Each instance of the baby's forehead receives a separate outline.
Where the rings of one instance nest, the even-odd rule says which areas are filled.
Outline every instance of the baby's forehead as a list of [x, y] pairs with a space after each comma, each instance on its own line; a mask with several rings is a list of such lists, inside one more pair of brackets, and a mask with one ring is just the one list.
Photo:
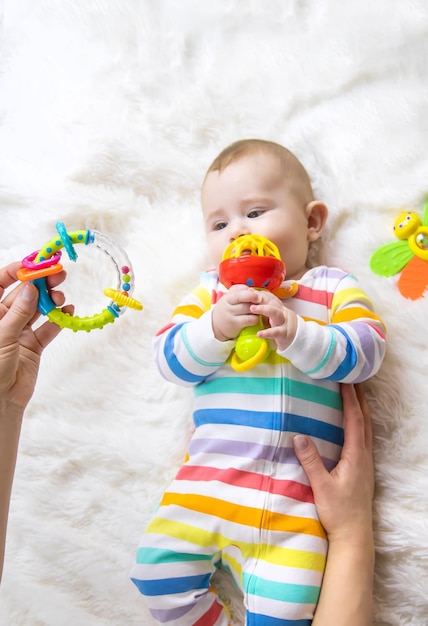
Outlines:
[[[212, 197], [217, 193], [219, 188], [237, 190], [245, 183], [247, 193], [252, 191], [268, 189], [278, 191], [279, 187], [284, 192], [297, 198], [304, 206], [313, 200], [313, 193], [310, 178], [303, 165], [292, 152], [281, 146], [267, 142], [256, 143], [250, 142], [241, 149], [218, 157], [209, 168], [201, 187], [202, 205], [209, 197], [211, 203]], [[239, 181], [237, 188], [234, 184]], [[249, 190], [250, 185], [255, 189]]]
[[311, 184], [305, 169], [298, 159], [291, 153], [284, 150], [284, 154], [279, 153], [264, 146], [258, 146], [256, 150], [252, 150], [229, 160], [224, 167], [210, 169], [207, 173], [202, 185], [201, 191], [202, 199], [207, 195], [215, 194], [219, 188], [230, 189], [238, 189], [243, 183], [246, 187], [246, 191], [250, 192], [249, 187], [271, 190], [280, 188], [290, 194], [311, 199]]
[[[285, 150], [281, 152], [270, 150], [269, 147], [262, 146], [258, 151], [259, 163], [264, 162], [268, 166], [264, 171], [269, 173], [274, 180], [281, 184], [290, 192], [299, 195], [308, 196], [309, 200], [312, 198], [312, 185], [308, 173], [302, 164], [293, 153]], [[256, 153], [252, 156], [257, 157]]]
[[260, 149], [242, 155], [229, 161], [224, 167], [217, 169], [212, 169], [208, 171], [202, 185], [209, 179], [212, 181], [227, 177], [233, 171], [242, 171], [246, 170], [251, 171], [254, 176], [268, 176], [279, 177], [286, 179], [298, 176], [298, 167], [293, 163], [287, 163], [286, 160], [282, 159], [275, 154], [266, 150]]
[[285, 181], [291, 180], [304, 182], [307, 177], [306, 171], [300, 161], [290, 153], [279, 154], [268, 147], [259, 147], [258, 149], [250, 153], [244, 155], [232, 161], [225, 167], [223, 171], [234, 165], [239, 164], [243, 166], [253, 167], [261, 164], [267, 167], [259, 172], [270, 173], [274, 176], [278, 176]]

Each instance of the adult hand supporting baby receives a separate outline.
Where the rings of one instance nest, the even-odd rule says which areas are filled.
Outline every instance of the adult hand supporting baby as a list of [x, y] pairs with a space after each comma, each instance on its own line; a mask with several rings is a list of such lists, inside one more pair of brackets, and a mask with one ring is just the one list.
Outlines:
[[[328, 535], [329, 545], [327, 564], [318, 605], [312, 626], [322, 626], [334, 624], [338, 626], [370, 626], [372, 622], [372, 593], [374, 562], [372, 519], [372, 506], [374, 491], [374, 475], [371, 420], [365, 397], [361, 386], [342, 385], [342, 392], [345, 423], [345, 441], [340, 461], [330, 474], [325, 468], [314, 443], [305, 436], [297, 435], [294, 440], [296, 454], [306, 473], [311, 484], [319, 517]], [[336, 593], [340, 584], [340, 594]]]
[[[60, 333], [60, 327], [47, 321], [33, 331], [32, 326], [40, 315], [37, 310], [38, 291], [34, 285], [27, 283], [19, 285], [4, 297], [5, 290], [17, 281], [16, 274], [21, 265], [17, 262], [0, 269], [0, 297], [4, 298], [0, 301], [0, 579], [3, 565], [5, 541], [10, 498], [23, 413], [33, 393], [39, 368], [40, 359], [43, 349]], [[53, 288], [59, 285], [65, 278], [65, 271], [48, 278], [48, 287]], [[64, 301], [63, 293], [52, 291], [51, 296], [56, 305], [62, 305]], [[70, 307], [64, 307], [64, 311], [73, 313]]]

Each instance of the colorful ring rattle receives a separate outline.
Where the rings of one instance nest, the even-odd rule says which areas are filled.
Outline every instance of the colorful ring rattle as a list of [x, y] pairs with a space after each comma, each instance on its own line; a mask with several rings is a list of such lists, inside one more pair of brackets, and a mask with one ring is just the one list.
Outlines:
[[[80, 230], [68, 232], [63, 222], [57, 222], [56, 227], [58, 235], [49, 241], [38, 251], [32, 253], [22, 260], [22, 265], [16, 274], [19, 280], [33, 282], [39, 291], [38, 307], [40, 312], [62, 328], [68, 328], [74, 331], [83, 330], [88, 332], [96, 328], [101, 329], [108, 323], [112, 323], [125, 312], [126, 308], [142, 310], [143, 305], [132, 297], [134, 286], [134, 277], [131, 264], [125, 252], [106, 235], [94, 230]], [[62, 271], [63, 267], [60, 262], [63, 247], [71, 260], [76, 262], [77, 256], [74, 245], [82, 243], [88, 245], [93, 244], [109, 256], [116, 268], [118, 276], [116, 288], [104, 288], [104, 295], [111, 299], [109, 305], [100, 312], [89, 317], [81, 317], [68, 314], [57, 308], [50, 296], [47, 288], [46, 277]]]

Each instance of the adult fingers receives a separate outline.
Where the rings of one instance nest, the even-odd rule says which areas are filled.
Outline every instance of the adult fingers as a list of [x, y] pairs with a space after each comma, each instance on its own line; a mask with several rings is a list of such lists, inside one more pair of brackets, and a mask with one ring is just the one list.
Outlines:
[[62, 270], [61, 272], [48, 276], [46, 280], [48, 288], [51, 289], [56, 287], [64, 281], [67, 275], [66, 271]]
[[322, 484], [329, 475], [314, 443], [310, 438], [304, 435], [296, 435], [293, 440], [294, 449], [297, 457], [303, 468], [307, 476], [314, 491], [316, 490], [316, 486]]
[[37, 307], [38, 293], [36, 288], [31, 283], [26, 283], [18, 291], [9, 309], [0, 321], [0, 345], [7, 345], [17, 340], [25, 326], [30, 322], [36, 311]]
[[373, 433], [371, 416], [363, 386], [362, 384], [357, 384], [355, 387], [357, 396], [364, 418], [364, 430], [366, 447], [370, 450], [372, 450], [373, 442]]
[[364, 449], [366, 445], [365, 436], [365, 420], [355, 386], [351, 384], [341, 384], [341, 391], [343, 403], [344, 422], [345, 434], [344, 451], [359, 450]]
[[[57, 274], [47, 277], [46, 282], [48, 289], [50, 290], [56, 287], [63, 282], [66, 277], [66, 272], [63, 270]], [[9, 292], [2, 301], [2, 303], [6, 308], [10, 308], [22, 285], [18, 285], [17, 287]], [[13, 271], [11, 271], [9, 275], [9, 285], [16, 281], [15, 280]], [[13, 267], [19, 268], [22, 266], [18, 263], [14, 263], [6, 268], [3, 268], [7, 270]], [[1, 283], [1, 273], [0, 275], [0, 285]], [[6, 273], [4, 276], [7, 277]]]
[[[3, 294], [5, 289], [6, 289], [18, 280], [16, 274], [16, 273], [22, 266], [22, 262], [14, 262], [4, 267], [0, 267], [0, 298]], [[53, 288], [59, 285], [65, 280], [66, 276], [66, 272], [63, 270], [56, 274], [47, 277], [47, 282], [48, 288]]]
[[[61, 328], [57, 324], [47, 321], [39, 327], [34, 333], [38, 342], [43, 350], [61, 331]], [[74, 310], [74, 305], [67, 305], [61, 309], [63, 313], [68, 313], [73, 316]]]
[[21, 267], [21, 262], [14, 262], [4, 267], [0, 268], [0, 297], [2, 296], [5, 289], [17, 281], [16, 274], [17, 270]]
[[[60, 307], [64, 304], [65, 300], [65, 297], [63, 293], [64, 292], [53, 290], [50, 293], [51, 298], [54, 303], [56, 307]], [[29, 323], [30, 327], [31, 326], [40, 318], [41, 314], [39, 310], [36, 310], [34, 315], [31, 319]]]

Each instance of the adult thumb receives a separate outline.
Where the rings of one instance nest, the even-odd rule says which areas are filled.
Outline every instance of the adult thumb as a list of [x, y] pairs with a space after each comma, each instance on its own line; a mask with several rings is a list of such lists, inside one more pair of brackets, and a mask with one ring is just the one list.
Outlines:
[[302, 435], [296, 435], [293, 440], [294, 449], [298, 459], [306, 473], [311, 485], [322, 477], [327, 471], [316, 447], [309, 437]]
[[25, 326], [31, 319], [34, 315], [37, 309], [38, 291], [35, 286], [27, 282], [23, 286], [19, 291], [5, 316], [1, 319], [0, 326], [3, 336], [8, 333], [10, 338], [17, 338]]

